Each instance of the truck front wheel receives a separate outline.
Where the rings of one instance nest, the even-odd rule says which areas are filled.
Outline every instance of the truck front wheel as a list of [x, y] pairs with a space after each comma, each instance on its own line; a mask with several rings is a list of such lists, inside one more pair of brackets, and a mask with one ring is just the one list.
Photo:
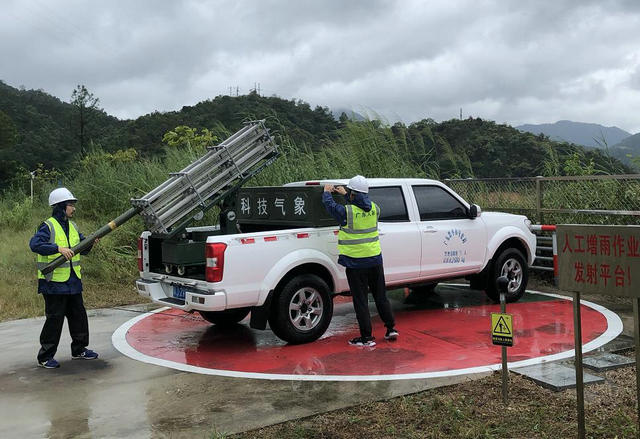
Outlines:
[[528, 268], [523, 255], [520, 251], [514, 248], [507, 248], [499, 253], [491, 269], [486, 292], [487, 296], [493, 301], [498, 303], [500, 299], [500, 291], [498, 290], [497, 279], [501, 276], [505, 276], [509, 279], [508, 289], [505, 295], [506, 302], [510, 303], [518, 301], [524, 295], [528, 281]]
[[218, 326], [230, 326], [235, 324], [243, 320], [247, 316], [250, 311], [250, 308], [239, 308], [235, 309], [230, 309], [223, 311], [199, 311], [202, 317], [209, 322], [214, 324]]
[[269, 322], [271, 329], [279, 338], [292, 344], [300, 344], [314, 341], [323, 335], [329, 325], [333, 311], [333, 303], [330, 296], [329, 288], [324, 280], [314, 274], [303, 274], [295, 277], [289, 281], [277, 292], [271, 307]]

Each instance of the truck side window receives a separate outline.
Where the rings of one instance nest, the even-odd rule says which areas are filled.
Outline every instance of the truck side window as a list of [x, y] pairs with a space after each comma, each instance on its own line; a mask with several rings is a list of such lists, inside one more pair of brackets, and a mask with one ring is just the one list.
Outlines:
[[381, 213], [379, 221], [386, 222], [398, 222], [409, 221], [406, 205], [402, 190], [400, 186], [393, 186], [389, 187], [374, 187], [369, 189], [369, 198], [380, 207]]
[[452, 219], [458, 219], [467, 218], [467, 209], [455, 198], [449, 193], [441, 187], [437, 186], [413, 186], [413, 190], [419, 210], [421, 221], [429, 220]]

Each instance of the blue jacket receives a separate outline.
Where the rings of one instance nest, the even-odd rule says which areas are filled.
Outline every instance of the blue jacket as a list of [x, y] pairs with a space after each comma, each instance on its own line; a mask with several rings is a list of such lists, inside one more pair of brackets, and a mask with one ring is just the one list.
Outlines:
[[[38, 293], [43, 294], [81, 294], [83, 290], [82, 280], [78, 278], [72, 269], [70, 277], [66, 282], [49, 282], [44, 279], [38, 279]], [[44, 256], [58, 253], [57, 245], [49, 242], [50, 236], [50, 232], [48, 227], [43, 221], [40, 225], [37, 231], [30, 241], [29, 245], [32, 251]], [[53, 211], [52, 216], [59, 222], [68, 238], [69, 234], [69, 224], [63, 210], [56, 206]], [[87, 254], [91, 247], [80, 253], [83, 255]], [[81, 242], [85, 237], [78, 231]]]
[[[383, 264], [382, 253], [376, 256], [363, 258], [354, 258], [340, 254], [338, 260], [338, 264], [348, 268], [368, 268]], [[346, 207], [335, 202], [330, 192], [324, 191], [322, 197], [322, 201], [328, 213], [339, 222], [341, 226], [346, 225]], [[345, 200], [347, 204], [353, 204], [367, 212], [371, 210], [371, 202], [367, 194], [357, 192], [353, 192], [355, 196], [352, 203], [346, 195]]]

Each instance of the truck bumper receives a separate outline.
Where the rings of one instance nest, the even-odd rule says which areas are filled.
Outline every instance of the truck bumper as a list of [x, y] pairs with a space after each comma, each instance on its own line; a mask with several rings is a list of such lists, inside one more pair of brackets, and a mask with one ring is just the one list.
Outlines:
[[141, 296], [150, 298], [153, 302], [174, 308], [189, 312], [196, 311], [221, 311], [226, 309], [226, 294], [222, 291], [217, 291], [213, 293], [202, 293], [195, 290], [183, 289], [184, 293], [184, 299], [181, 297], [178, 298], [174, 297], [174, 286], [168, 283], [143, 279], [136, 279], [136, 289]]

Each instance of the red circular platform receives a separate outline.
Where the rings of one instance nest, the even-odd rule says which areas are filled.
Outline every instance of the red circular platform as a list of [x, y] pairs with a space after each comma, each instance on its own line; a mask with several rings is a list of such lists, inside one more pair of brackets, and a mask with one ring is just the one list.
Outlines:
[[[275, 337], [271, 331], [250, 330], [247, 320], [231, 328], [224, 329], [211, 325], [196, 314], [187, 314], [180, 311], [164, 309], [141, 316], [126, 323], [114, 333], [113, 342], [120, 351], [133, 358], [182, 370], [220, 375], [275, 379], [349, 380], [402, 379], [454, 375], [500, 368], [501, 348], [491, 343], [490, 313], [500, 311], [499, 305], [490, 304], [484, 297], [463, 287], [440, 286], [437, 294], [438, 300], [425, 306], [403, 305], [401, 300], [392, 300], [400, 338], [394, 342], [383, 340], [384, 328], [378, 316], [372, 316], [377, 345], [371, 348], [349, 346], [347, 340], [359, 335], [352, 304], [336, 299], [334, 317], [327, 333], [315, 342], [303, 345], [288, 345]], [[508, 305], [507, 312], [513, 314], [514, 346], [507, 349], [510, 368], [573, 356], [573, 302], [564, 297], [529, 293], [525, 301]], [[584, 352], [594, 349], [616, 337], [622, 330], [621, 320], [615, 314], [599, 306], [583, 301], [581, 306]]]

